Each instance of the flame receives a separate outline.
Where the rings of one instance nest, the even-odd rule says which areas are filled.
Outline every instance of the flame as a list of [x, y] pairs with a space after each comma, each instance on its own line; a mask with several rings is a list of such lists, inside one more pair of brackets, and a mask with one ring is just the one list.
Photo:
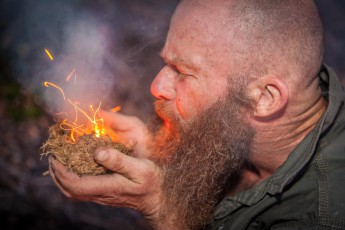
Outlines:
[[[101, 105], [100, 101], [96, 109], [94, 109], [93, 104], [89, 105], [89, 112], [85, 111], [80, 107], [80, 103], [77, 101], [74, 102], [70, 99], [66, 97], [64, 92], [62, 88], [51, 82], [45, 81], [43, 85], [47, 87], [52, 86], [56, 88], [60, 91], [62, 95], [64, 100], [70, 104], [74, 108], [75, 112], [73, 121], [70, 119], [65, 119], [61, 122], [60, 127], [64, 130], [69, 131], [69, 137], [71, 138], [72, 142], [76, 141], [78, 137], [87, 134], [93, 134], [98, 138], [107, 134], [104, 125], [104, 119], [99, 116], [99, 112]], [[88, 121], [86, 125], [85, 123], [79, 124], [80, 120], [78, 114], [79, 114]], [[67, 118], [70, 114], [64, 112], [60, 112], [56, 115], [63, 115]]]
[[55, 60], [54, 59], [52, 55], [48, 49], [45, 49], [46, 54], [47, 54], [51, 61]]

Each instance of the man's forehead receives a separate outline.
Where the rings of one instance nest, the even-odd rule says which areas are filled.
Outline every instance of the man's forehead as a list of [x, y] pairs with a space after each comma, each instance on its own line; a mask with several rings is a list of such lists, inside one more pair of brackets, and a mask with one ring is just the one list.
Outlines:
[[193, 70], [198, 71], [200, 68], [201, 62], [201, 58], [196, 54], [189, 56], [187, 57], [189, 58], [184, 58], [183, 54], [181, 54], [173, 49], [168, 49], [166, 45], [160, 53], [161, 58], [168, 64], [179, 65], [179, 67], [184, 67]]
[[229, 6], [239, 0], [211, 0], [213, 1], [207, 0], [181, 0], [179, 4], [180, 5], [196, 7], [219, 7]]
[[216, 0], [212, 1], [194, 0], [187, 0], [181, 2], [176, 9], [173, 15], [170, 26], [174, 32], [177, 31], [184, 36], [187, 36], [193, 32], [197, 32], [198, 36], [202, 36], [202, 40], [206, 41], [210, 40], [212, 41], [226, 38], [229, 38], [229, 31], [235, 29], [234, 20], [231, 9], [233, 4], [228, 2], [232, 2], [233, 1]]
[[220, 58], [224, 58], [229, 55], [230, 41], [234, 34], [230, 35], [228, 30], [229, 28], [225, 21], [228, 20], [229, 10], [223, 7], [226, 1], [216, 0], [215, 2], [220, 4], [216, 7], [213, 2], [207, 1], [187, 0], [180, 3], [174, 14], [171, 22], [169, 31], [164, 48], [161, 52], [161, 57], [169, 64], [175, 64], [186, 65], [186, 67], [197, 70], [207, 62], [209, 66], [215, 63], [221, 64]]
[[177, 10], [185, 10], [188, 12], [206, 14], [212, 15], [212, 17], [219, 17], [228, 16], [232, 13], [232, 9], [235, 8], [237, 4], [245, 0], [211, 0], [213, 1], [207, 0], [181, 0], [176, 9]]

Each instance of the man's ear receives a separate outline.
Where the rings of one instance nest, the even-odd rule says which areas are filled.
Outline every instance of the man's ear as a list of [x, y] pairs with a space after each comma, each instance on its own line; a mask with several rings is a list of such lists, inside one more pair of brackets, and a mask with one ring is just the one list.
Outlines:
[[289, 94], [289, 90], [287, 85], [284, 81], [277, 77], [273, 76], [268, 76], [262, 77], [254, 81], [249, 84], [249, 95], [253, 102], [253, 112], [254, 118], [259, 119], [271, 119], [281, 115], [284, 111], [286, 106], [288, 102]]

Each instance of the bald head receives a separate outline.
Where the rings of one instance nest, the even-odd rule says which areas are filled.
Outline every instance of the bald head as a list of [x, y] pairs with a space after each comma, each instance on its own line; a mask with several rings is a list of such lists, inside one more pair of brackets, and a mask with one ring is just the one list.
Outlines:
[[209, 1], [203, 0], [185, 0], [180, 3], [179, 8], [190, 9], [191, 12], [201, 10], [205, 12], [210, 11], [205, 15], [211, 20], [218, 24], [223, 24], [221, 33], [226, 37], [228, 46], [223, 49], [229, 48], [229, 57], [234, 62], [233, 65], [249, 74], [259, 75], [266, 74], [275, 74], [284, 77], [288, 77], [292, 75], [301, 77], [305, 80], [310, 79], [315, 77], [321, 65], [323, 58], [323, 30], [321, 21], [316, 6], [312, 0], [234, 0], [230, 1], [220, 0]]
[[245, 36], [243, 40], [246, 45], [247, 51], [252, 50], [251, 59], [268, 69], [265, 71], [280, 70], [284, 73], [309, 78], [313, 78], [317, 73], [322, 62], [323, 54], [323, 31], [322, 26], [316, 6], [312, 0], [243, 0], [238, 2], [232, 10], [233, 16], [239, 20], [237, 24], [239, 33]]

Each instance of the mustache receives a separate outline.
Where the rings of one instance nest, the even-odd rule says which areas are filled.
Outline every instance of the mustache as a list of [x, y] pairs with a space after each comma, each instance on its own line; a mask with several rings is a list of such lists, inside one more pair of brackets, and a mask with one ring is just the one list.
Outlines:
[[154, 106], [156, 114], [162, 119], [165, 120], [174, 121], [178, 120], [176, 115], [173, 111], [171, 105], [167, 102], [163, 100], [158, 100], [154, 102]]
[[173, 105], [168, 101], [162, 100], [158, 100], [154, 102], [155, 111], [156, 111], [157, 118], [161, 120], [161, 127], [163, 127], [164, 126], [173, 137], [178, 139], [178, 138], [185, 128], [181, 120], [173, 109]]

